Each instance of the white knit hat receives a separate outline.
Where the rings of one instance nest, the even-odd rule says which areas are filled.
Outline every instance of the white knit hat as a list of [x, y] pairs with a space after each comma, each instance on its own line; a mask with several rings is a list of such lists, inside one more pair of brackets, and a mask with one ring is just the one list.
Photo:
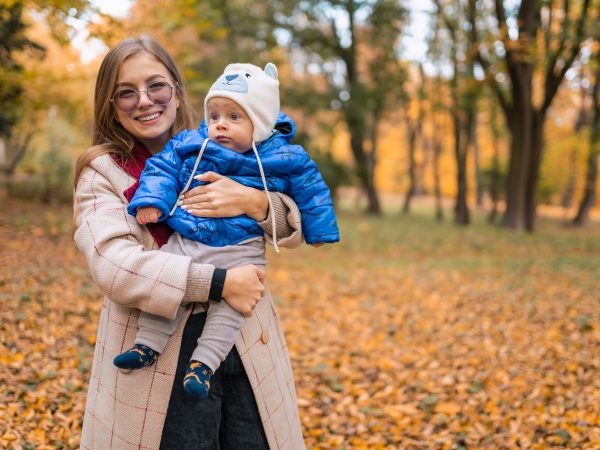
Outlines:
[[256, 143], [264, 141], [271, 135], [278, 117], [280, 107], [278, 74], [276, 66], [270, 62], [266, 65], [264, 71], [255, 65], [249, 64], [234, 63], [227, 66], [223, 73], [211, 87], [204, 101], [205, 116], [208, 124], [207, 109], [208, 101], [214, 97], [223, 97], [231, 99], [240, 105], [248, 115], [254, 126], [253, 138]]

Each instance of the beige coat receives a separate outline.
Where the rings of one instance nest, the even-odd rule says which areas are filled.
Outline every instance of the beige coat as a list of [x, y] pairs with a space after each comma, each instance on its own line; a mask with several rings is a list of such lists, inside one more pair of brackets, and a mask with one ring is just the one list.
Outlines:
[[[115, 356], [133, 345], [140, 309], [172, 319], [182, 300], [206, 301], [213, 270], [213, 266], [192, 264], [188, 257], [156, 251], [157, 245], [149, 232], [127, 213], [127, 201], [122, 193], [136, 181], [114, 163], [109, 155], [97, 157], [83, 172], [75, 190], [76, 244], [85, 255], [93, 278], [105, 294], [99, 325], [83, 425], [81, 448], [99, 450], [112, 449], [158, 449], [176, 368], [183, 329], [186, 319], [182, 321], [155, 365], [126, 374], [119, 372], [111, 361]], [[291, 364], [286, 344], [271, 296], [268, 292], [259, 303], [253, 316], [247, 320], [236, 344], [254, 392], [268, 442], [271, 449], [304, 449]], [[294, 203], [281, 194], [274, 194], [273, 211], [278, 223], [278, 235], [289, 236], [277, 241], [280, 246], [295, 247], [301, 242], [300, 215]], [[270, 220], [264, 221], [264, 229], [268, 234]]]

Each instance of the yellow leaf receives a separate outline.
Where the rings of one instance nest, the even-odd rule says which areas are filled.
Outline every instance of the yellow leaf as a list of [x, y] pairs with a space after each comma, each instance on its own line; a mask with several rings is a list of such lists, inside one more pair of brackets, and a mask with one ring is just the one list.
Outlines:
[[457, 403], [449, 402], [443, 402], [435, 405], [435, 412], [440, 414], [451, 415], [457, 414], [461, 410], [461, 406]]

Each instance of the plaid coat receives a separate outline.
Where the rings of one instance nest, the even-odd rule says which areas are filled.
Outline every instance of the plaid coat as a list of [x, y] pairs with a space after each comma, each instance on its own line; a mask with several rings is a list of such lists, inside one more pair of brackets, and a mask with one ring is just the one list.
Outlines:
[[[139, 310], [173, 318], [182, 300], [207, 301], [214, 266], [193, 264], [188, 257], [157, 251], [158, 245], [150, 232], [127, 213], [127, 200], [124, 194], [137, 180], [126, 172], [107, 154], [97, 158], [83, 171], [75, 191], [75, 242], [86, 258], [93, 278], [105, 294], [98, 331], [81, 438], [81, 449], [158, 449], [176, 368], [183, 327], [190, 313], [190, 308], [155, 365], [126, 374], [119, 372], [112, 362], [114, 357], [131, 346], [136, 335]], [[266, 436], [271, 449], [304, 449], [290, 358], [271, 295], [267, 292], [256, 308], [252, 317], [247, 319], [236, 344], [254, 392]], [[272, 194], [273, 210], [277, 220], [278, 232], [287, 237], [279, 240], [278, 246], [295, 247], [302, 241], [299, 210], [289, 198], [281, 194]], [[268, 235], [270, 221], [269, 217], [262, 225]]]

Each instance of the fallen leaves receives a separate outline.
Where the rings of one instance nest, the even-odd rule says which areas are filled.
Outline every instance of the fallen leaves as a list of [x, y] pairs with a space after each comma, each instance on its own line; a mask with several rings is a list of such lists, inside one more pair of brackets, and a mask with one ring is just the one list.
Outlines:
[[[301, 418], [307, 447], [317, 449], [421, 449], [600, 448], [600, 314], [598, 296], [600, 245], [597, 230], [569, 230], [550, 225], [531, 238], [480, 226], [464, 230], [418, 218], [374, 220], [345, 216], [341, 219], [343, 244], [269, 254], [268, 278], [285, 331], [294, 366]], [[0, 447], [20, 449], [77, 448], [101, 298], [69, 236], [69, 207], [44, 209], [38, 205], [11, 203], [0, 212], [0, 302]]]

